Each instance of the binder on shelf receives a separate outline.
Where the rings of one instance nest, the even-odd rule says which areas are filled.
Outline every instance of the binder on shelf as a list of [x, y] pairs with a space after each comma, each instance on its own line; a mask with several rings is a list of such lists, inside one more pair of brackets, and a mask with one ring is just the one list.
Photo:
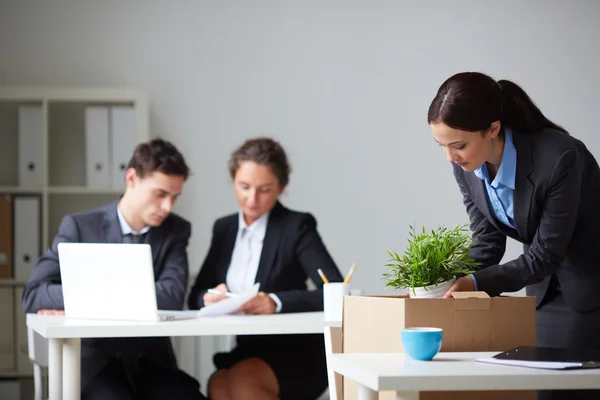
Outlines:
[[21, 399], [22, 397], [21, 384], [19, 380], [13, 379], [8, 379], [4, 380], [0, 380], [0, 392], [3, 396], [3, 399]]
[[135, 114], [133, 106], [112, 106], [110, 119], [111, 127], [112, 168], [112, 187], [118, 189], [125, 189], [125, 174], [129, 160], [134, 150], [136, 142], [136, 133]]
[[15, 334], [15, 351], [16, 355], [15, 359], [17, 372], [24, 374], [33, 374], [33, 366], [29, 356], [26, 320], [26, 314], [22, 311], [21, 304], [21, 300], [23, 292], [23, 287], [15, 287], [13, 292], [14, 294], [14, 302], [13, 300], [15, 318], [14, 319], [16, 325]]
[[39, 187], [43, 185], [43, 173], [44, 169], [43, 160], [43, 147], [44, 125], [42, 107], [34, 105], [19, 106], [18, 113], [18, 167], [19, 185], [26, 187]]
[[31, 275], [34, 266], [40, 254], [40, 198], [36, 196], [14, 196], [14, 278], [19, 281], [28, 281]]
[[110, 170], [111, 166], [109, 154], [109, 111], [108, 107], [87, 107], [85, 111], [85, 131], [86, 167], [86, 178], [87, 186], [91, 188], [106, 188], [110, 187], [110, 179], [111, 175]]
[[13, 247], [12, 200], [10, 195], [4, 195], [0, 197], [0, 279], [9, 279], [13, 277], [13, 268], [12, 257]]
[[13, 302], [13, 288], [10, 286], [0, 287], [0, 325], [3, 329], [0, 329], [0, 371], [14, 371], [15, 367], [14, 335]]

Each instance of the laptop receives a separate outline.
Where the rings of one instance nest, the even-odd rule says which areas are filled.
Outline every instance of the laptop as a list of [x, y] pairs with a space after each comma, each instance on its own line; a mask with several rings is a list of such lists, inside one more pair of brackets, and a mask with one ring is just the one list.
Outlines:
[[149, 244], [91, 243], [58, 243], [58, 252], [65, 310], [65, 316], [77, 318], [142, 321], [161, 321], [196, 318], [199, 311], [170, 311], [157, 309], [157, 304], [151, 248]]

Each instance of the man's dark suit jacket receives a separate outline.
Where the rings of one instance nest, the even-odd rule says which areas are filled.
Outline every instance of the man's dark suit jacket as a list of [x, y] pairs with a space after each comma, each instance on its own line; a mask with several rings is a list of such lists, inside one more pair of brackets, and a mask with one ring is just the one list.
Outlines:
[[[24, 289], [22, 300], [23, 311], [33, 313], [43, 309], [64, 309], [57, 245], [61, 242], [106, 243], [122, 243], [122, 233], [117, 214], [117, 201], [106, 206], [86, 212], [64, 216], [50, 249], [38, 260], [31, 277]], [[159, 227], [153, 227], [149, 230], [145, 242], [151, 245], [156, 285], [157, 304], [159, 309], [179, 310], [183, 308], [188, 278], [188, 268], [187, 247], [191, 231], [191, 224], [177, 215], [171, 213]], [[115, 339], [82, 339], [82, 387], [106, 365], [112, 357], [118, 354], [129, 355], [140, 355], [166, 366], [177, 368], [173, 351], [169, 338], [119, 338]], [[107, 292], [106, 296], [112, 295]]]
[[[558, 130], [546, 129], [532, 133], [521, 133], [513, 130], [513, 139], [517, 154], [517, 163], [514, 196], [514, 218], [516, 229], [509, 228], [496, 219], [488, 203], [484, 182], [473, 173], [466, 172], [453, 163], [455, 177], [462, 193], [474, 235], [471, 257], [482, 263], [482, 269], [474, 273], [479, 289], [491, 295], [520, 290], [527, 285], [527, 294], [536, 296], [538, 307], [546, 293], [551, 277], [555, 273], [568, 305], [579, 311], [586, 311], [600, 307], [600, 171], [597, 162], [582, 142]], [[504, 254], [507, 236], [524, 244], [524, 254], [512, 261], [498, 266]]]
[[[255, 282], [260, 282], [260, 291], [276, 294], [282, 303], [281, 312], [323, 311], [322, 281], [317, 271], [320, 268], [331, 282], [339, 282], [344, 280], [316, 230], [316, 220], [312, 215], [289, 210], [277, 202], [270, 213]], [[227, 273], [231, 260], [238, 230], [238, 213], [217, 220], [214, 224], [211, 245], [189, 297], [188, 305], [191, 310], [204, 307], [203, 296], [207, 290], [225, 282]], [[306, 278], [311, 279], [319, 289], [313, 291], [306, 291]]]

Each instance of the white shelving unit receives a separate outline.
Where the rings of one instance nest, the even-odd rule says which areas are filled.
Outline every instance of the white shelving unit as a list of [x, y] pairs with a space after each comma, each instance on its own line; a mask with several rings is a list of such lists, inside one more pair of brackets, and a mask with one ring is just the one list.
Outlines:
[[[29, 275], [17, 273], [18, 263], [26, 262], [31, 268], [37, 259], [50, 245], [64, 215], [97, 207], [114, 200], [123, 192], [125, 167], [135, 145], [149, 139], [149, 115], [147, 94], [141, 90], [116, 88], [0, 87], [0, 197], [12, 201], [12, 235], [10, 247], [13, 270], [12, 276], [3, 279], [0, 271], [0, 297], [9, 302], [0, 308], [0, 378], [32, 376], [31, 364], [22, 362], [27, 355], [27, 342], [24, 316], [20, 306], [20, 295]], [[17, 243], [32, 236], [35, 249], [23, 254], [18, 253], [24, 248]], [[28, 223], [38, 224], [30, 233], [23, 231], [23, 220], [28, 217]], [[2, 261], [2, 236], [0, 232], [0, 265]], [[104, 174], [100, 180], [94, 178], [94, 173]], [[91, 160], [92, 156], [102, 157], [102, 161]], [[0, 214], [0, 230], [3, 222]], [[19, 203], [20, 199], [31, 199]]]

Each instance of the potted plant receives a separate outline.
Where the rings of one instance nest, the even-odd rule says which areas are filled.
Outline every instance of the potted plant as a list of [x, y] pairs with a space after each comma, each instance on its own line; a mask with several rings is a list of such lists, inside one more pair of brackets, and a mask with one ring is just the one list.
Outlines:
[[429, 232], [423, 227], [421, 232], [417, 232], [414, 227], [410, 226], [410, 236], [408, 245], [402, 257], [397, 253], [386, 250], [390, 258], [385, 266], [390, 270], [383, 274], [386, 286], [397, 289], [410, 288], [409, 297], [441, 298], [454, 282], [457, 275], [464, 275], [473, 273], [480, 265], [468, 256], [469, 249], [472, 243], [472, 236], [466, 224], [459, 224], [452, 228], [440, 227]]

